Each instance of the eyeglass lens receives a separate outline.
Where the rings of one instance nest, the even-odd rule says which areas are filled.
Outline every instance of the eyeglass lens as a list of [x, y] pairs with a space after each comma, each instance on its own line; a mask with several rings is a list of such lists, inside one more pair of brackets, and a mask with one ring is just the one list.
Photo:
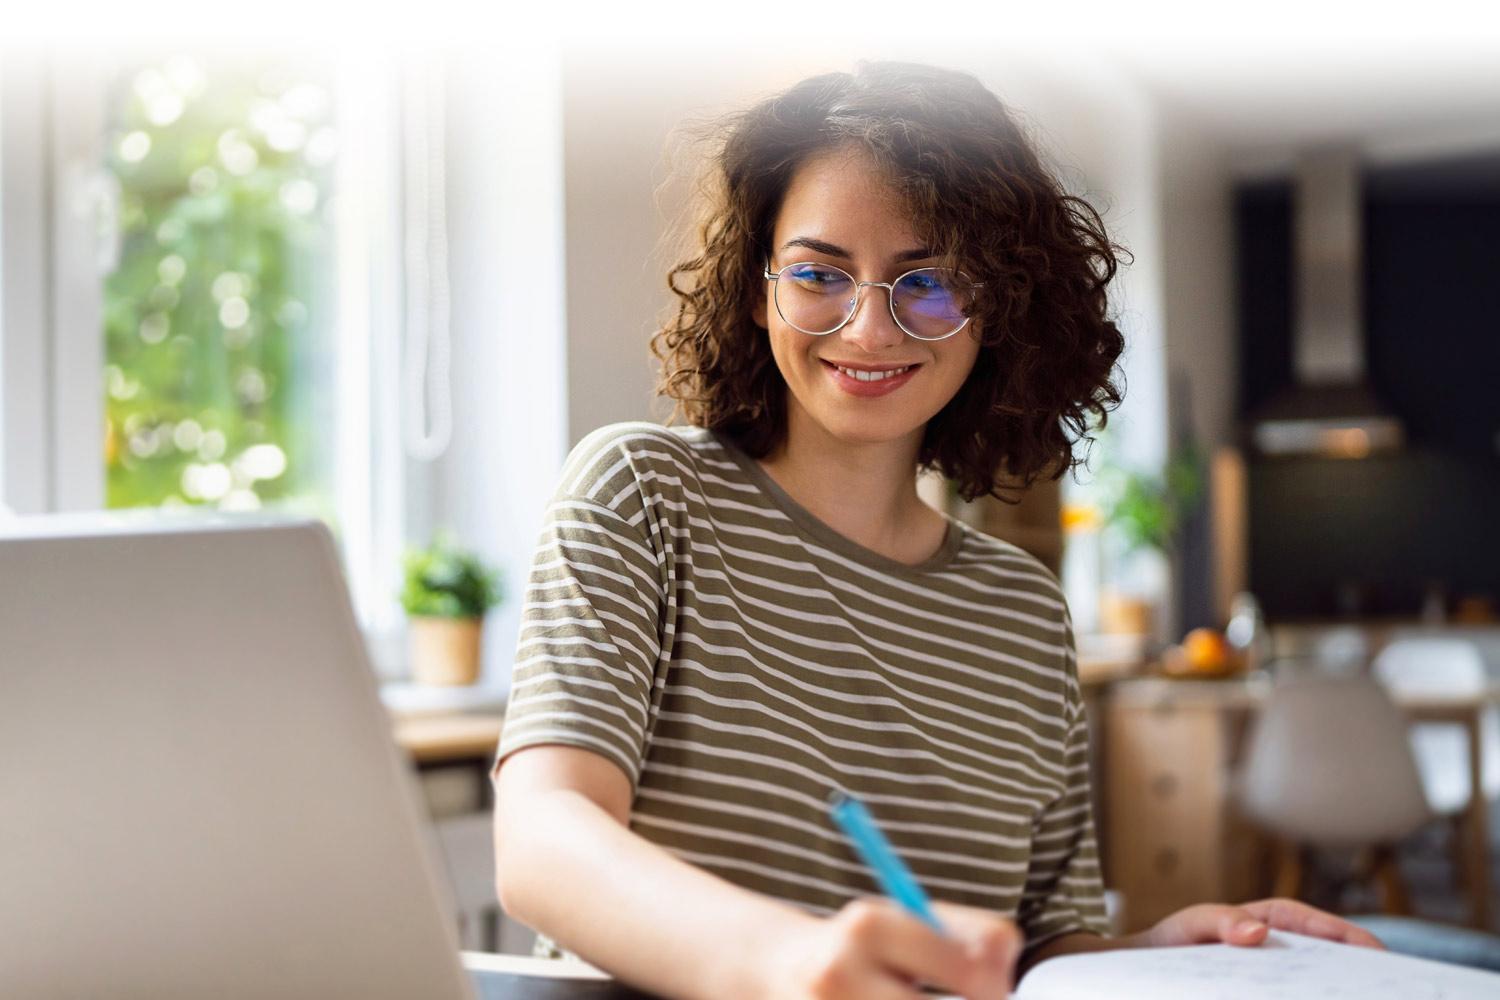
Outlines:
[[[922, 339], [940, 339], [953, 333], [964, 325], [973, 300], [973, 285], [958, 272], [945, 268], [922, 268], [903, 275], [891, 289], [891, 306], [898, 323], [906, 333]], [[858, 286], [854, 278], [838, 268], [814, 263], [793, 264], [781, 271], [775, 287], [776, 305], [783, 319], [798, 329], [811, 334], [825, 334], [839, 327], [851, 316], [855, 308]]]

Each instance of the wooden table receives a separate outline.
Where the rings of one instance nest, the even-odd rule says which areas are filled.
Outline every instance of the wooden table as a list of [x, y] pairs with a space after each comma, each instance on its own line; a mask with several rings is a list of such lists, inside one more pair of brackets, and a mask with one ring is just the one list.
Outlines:
[[498, 745], [503, 715], [451, 714], [397, 718], [394, 722], [394, 735], [398, 745], [402, 747], [419, 767], [447, 765], [478, 759], [488, 760], [493, 757]]
[[401, 716], [393, 717], [393, 734], [398, 745], [406, 751], [420, 773], [443, 769], [472, 769], [476, 787], [476, 802], [486, 808], [492, 801], [492, 788], [489, 772], [498, 744], [504, 715], [491, 713], [446, 713], [431, 715]]
[[[1099, 725], [1106, 874], [1111, 884], [1126, 894], [1130, 929], [1146, 925], [1184, 905], [1216, 899], [1235, 899], [1256, 891], [1266, 858], [1251, 827], [1232, 808], [1231, 782], [1244, 732], [1271, 690], [1268, 680], [1198, 681], [1143, 677], [1114, 684], [1105, 697]], [[1469, 696], [1444, 698], [1397, 696], [1393, 700], [1411, 721], [1462, 725], [1468, 739], [1472, 796], [1463, 820], [1465, 839], [1465, 880], [1470, 897], [1470, 923], [1483, 930], [1491, 926], [1488, 804], [1484, 795], [1480, 727], [1485, 710], [1500, 705], [1500, 683]]]

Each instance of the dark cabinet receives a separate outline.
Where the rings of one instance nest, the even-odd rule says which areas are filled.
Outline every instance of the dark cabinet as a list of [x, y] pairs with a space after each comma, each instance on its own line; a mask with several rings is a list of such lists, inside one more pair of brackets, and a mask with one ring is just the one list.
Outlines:
[[[1270, 615], [1284, 619], [1341, 615], [1415, 615], [1424, 593], [1435, 584], [1449, 595], [1484, 594], [1500, 599], [1500, 266], [1500, 152], [1431, 162], [1370, 166], [1363, 173], [1365, 351], [1369, 380], [1407, 425], [1408, 447], [1393, 455], [1357, 460], [1249, 458], [1249, 582]], [[1294, 295], [1292, 247], [1293, 184], [1289, 176], [1241, 184], [1235, 202], [1239, 390], [1238, 411], [1242, 417], [1292, 383]]]

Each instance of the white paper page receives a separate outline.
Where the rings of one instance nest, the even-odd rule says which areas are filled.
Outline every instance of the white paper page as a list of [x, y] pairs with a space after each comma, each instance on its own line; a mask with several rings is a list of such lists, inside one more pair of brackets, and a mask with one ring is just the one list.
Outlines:
[[1258, 948], [1215, 945], [1110, 951], [1061, 957], [1039, 964], [1023, 981], [1015, 1000], [1158, 1000], [1165, 997], [1191, 997], [1195, 1000], [1263, 1000], [1283, 997], [1304, 1000], [1495, 1000], [1500, 997], [1500, 974], [1274, 931]]

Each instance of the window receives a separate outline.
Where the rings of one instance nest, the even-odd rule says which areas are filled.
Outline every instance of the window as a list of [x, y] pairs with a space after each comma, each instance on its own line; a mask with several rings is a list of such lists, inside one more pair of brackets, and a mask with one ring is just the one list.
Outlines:
[[327, 519], [339, 542], [355, 603], [382, 675], [401, 674], [400, 548], [446, 527], [507, 570], [508, 600], [487, 632], [492, 663], [509, 658], [535, 530], [566, 451], [563, 79], [554, 55], [497, 60], [487, 51], [463, 58], [417, 52], [397, 60], [377, 47], [300, 55], [198, 48], [102, 59], [95, 53], [5, 50], [0, 71], [0, 499], [21, 513], [157, 506], [291, 508]]
[[339, 539], [358, 614], [376, 636], [400, 625], [396, 594], [404, 505], [397, 408], [401, 298], [396, 80], [372, 58], [162, 50], [108, 58], [66, 53], [10, 58], [0, 68], [0, 161], [5, 165], [0, 196], [6, 298], [0, 350], [0, 486], [17, 511], [169, 506], [290, 511], [322, 517]]
[[335, 275], [334, 161], [339, 141], [333, 118], [333, 83], [324, 66], [291, 63], [205, 64], [185, 54], [120, 67], [109, 82], [104, 178], [118, 201], [112, 267], [103, 279], [105, 507], [204, 505], [223, 508], [296, 507], [319, 513], [337, 525], [333, 475], [337, 353]]

